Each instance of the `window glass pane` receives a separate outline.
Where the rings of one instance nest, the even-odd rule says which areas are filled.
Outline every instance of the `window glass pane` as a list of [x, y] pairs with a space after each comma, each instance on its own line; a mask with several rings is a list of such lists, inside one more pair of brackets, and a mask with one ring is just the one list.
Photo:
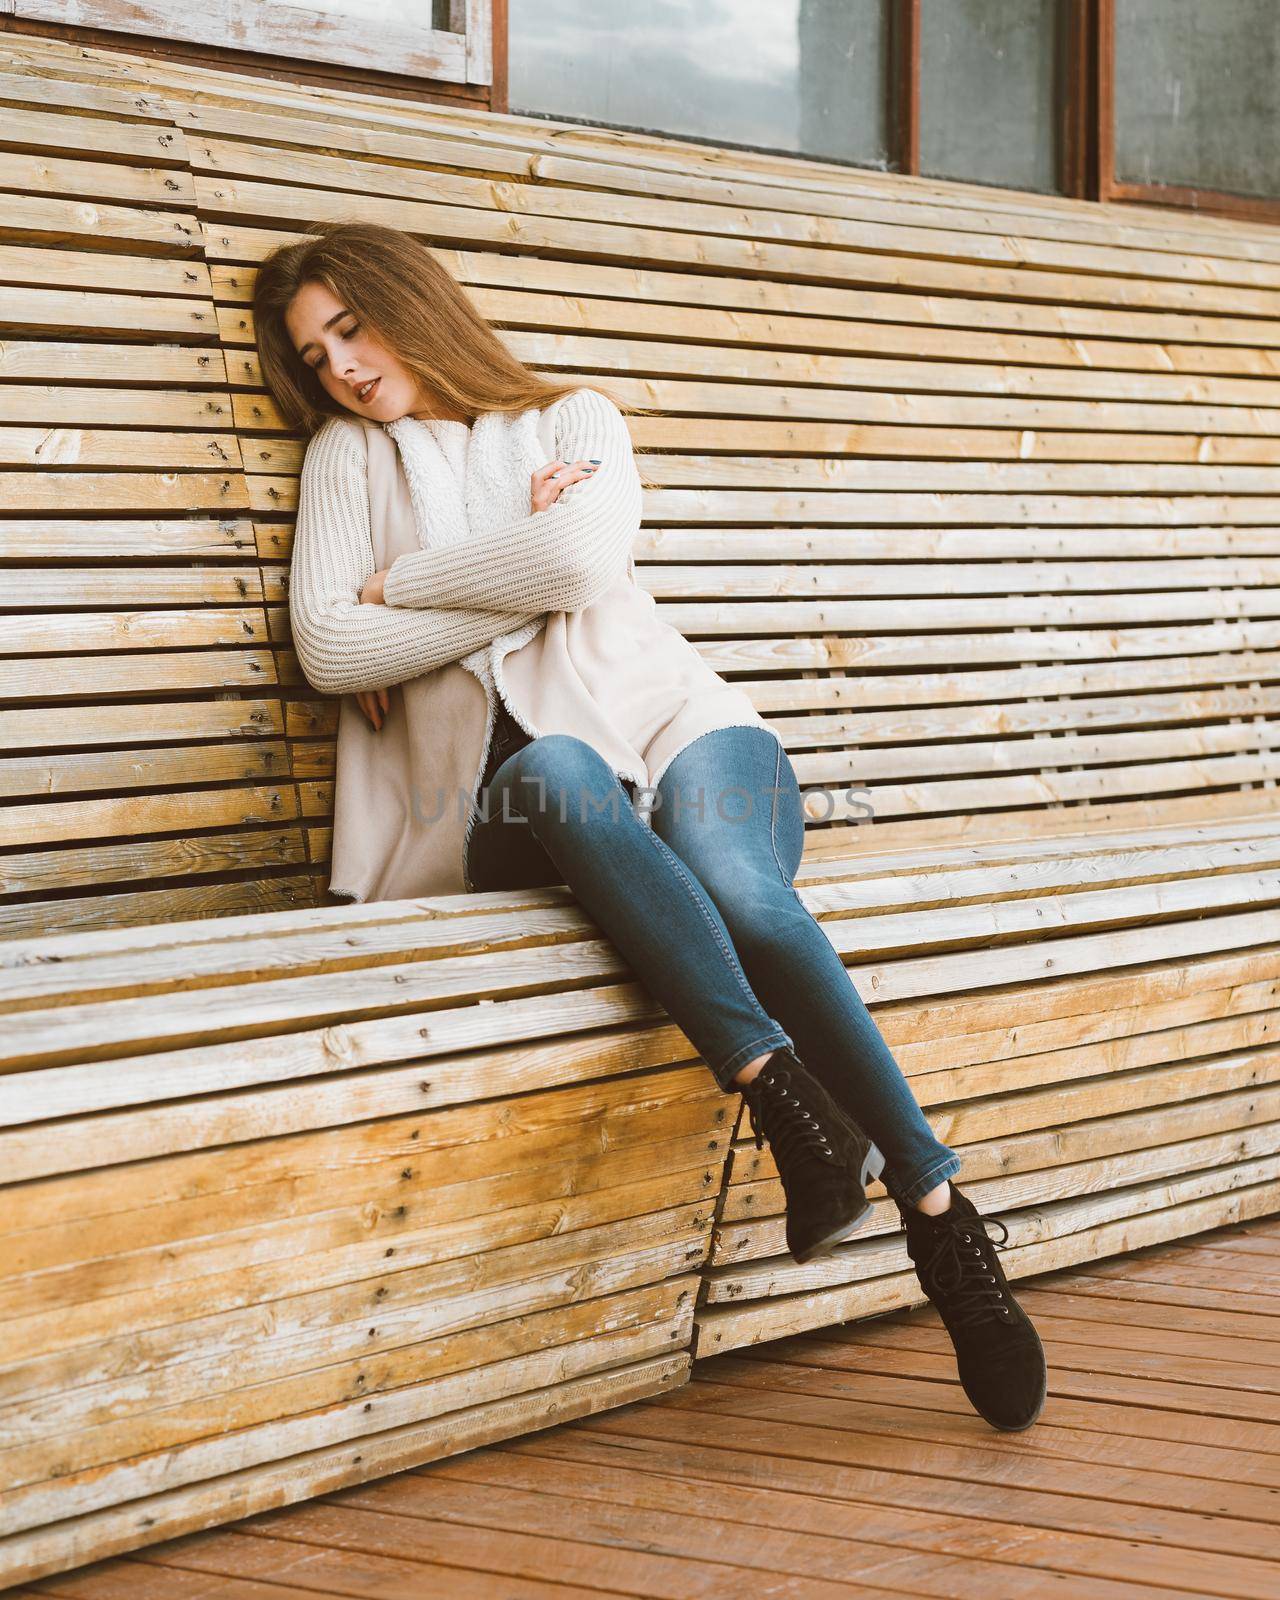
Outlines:
[[1056, 0], [921, 0], [920, 166], [923, 174], [1043, 191], [1058, 191], [1056, 148], [1056, 49], [1059, 23]]
[[879, 166], [887, 162], [887, 38], [884, 0], [662, 0], [510, 0], [509, 100], [512, 113], [531, 113]]
[[1264, 196], [1280, 196], [1280, 6], [1269, 0], [1117, 0], [1115, 34], [1115, 169], [1120, 181], [1193, 187]]

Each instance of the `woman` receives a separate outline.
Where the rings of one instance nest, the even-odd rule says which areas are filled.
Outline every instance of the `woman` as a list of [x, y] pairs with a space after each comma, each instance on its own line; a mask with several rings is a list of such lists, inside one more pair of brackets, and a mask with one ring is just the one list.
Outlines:
[[[1045, 1358], [1036, 1332], [1014, 1297], [975, 1206], [952, 1181], [961, 1160], [936, 1138], [838, 955], [792, 886], [803, 853], [804, 815], [796, 774], [779, 738], [742, 692], [716, 675], [635, 583], [631, 547], [640, 524], [642, 488], [621, 403], [600, 388], [546, 379], [516, 359], [436, 257], [409, 234], [370, 224], [325, 224], [267, 257], [256, 278], [253, 315], [262, 373], [286, 426], [307, 433], [290, 577], [290, 617], [302, 671], [320, 691], [341, 694], [332, 892], [377, 899], [463, 888], [478, 891], [565, 883], [654, 997], [684, 1030], [725, 1091], [745, 1096], [758, 1148], [767, 1136], [785, 1190], [788, 1248], [800, 1263], [829, 1252], [871, 1211], [863, 1186], [880, 1171], [901, 1215], [916, 1273], [953, 1337], [965, 1392], [992, 1426], [1017, 1430], [1035, 1421], [1045, 1397]], [[453, 775], [472, 803], [456, 827], [439, 805], [425, 823], [420, 802], [427, 778]]]

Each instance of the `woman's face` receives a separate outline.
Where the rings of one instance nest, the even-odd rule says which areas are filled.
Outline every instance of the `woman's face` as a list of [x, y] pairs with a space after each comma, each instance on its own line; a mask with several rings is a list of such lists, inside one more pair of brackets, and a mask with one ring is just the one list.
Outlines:
[[436, 417], [444, 413], [420, 388], [415, 377], [326, 286], [311, 281], [297, 290], [283, 317], [296, 352], [310, 366], [329, 395], [354, 414], [380, 422], [394, 421], [410, 413]]

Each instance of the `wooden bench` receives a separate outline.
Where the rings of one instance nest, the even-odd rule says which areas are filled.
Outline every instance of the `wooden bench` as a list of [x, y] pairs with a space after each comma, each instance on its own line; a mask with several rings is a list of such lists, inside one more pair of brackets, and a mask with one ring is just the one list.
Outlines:
[[631, 422], [650, 482], [636, 571], [661, 611], [779, 727], [812, 803], [799, 891], [830, 934], [979, 1206], [1007, 1218], [1013, 1278], [1280, 1210], [1280, 753], [1280, 230], [939, 183], [602, 129], [345, 94], [0, 34], [5, 212], [0, 248], [8, 581], [4, 894], [0, 904], [0, 1377], [0, 1581], [16, 1582], [653, 1393], [686, 1380], [695, 1357], [920, 1301], [889, 1198], [836, 1255], [801, 1268], [785, 1254], [777, 1172], [691, 1049], [564, 888], [355, 906], [326, 903], [336, 702], [310, 690], [289, 647], [285, 582], [303, 441], [284, 433], [258, 379], [249, 311], [255, 262], [318, 218], [370, 217], [425, 236], [526, 362], [609, 384], [664, 414]]

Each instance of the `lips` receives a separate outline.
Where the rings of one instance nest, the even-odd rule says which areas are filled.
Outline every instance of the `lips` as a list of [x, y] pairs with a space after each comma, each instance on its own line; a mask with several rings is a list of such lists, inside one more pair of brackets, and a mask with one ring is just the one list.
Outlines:
[[362, 386], [354, 391], [356, 399], [363, 404], [369, 404], [376, 394], [381, 377], [373, 379], [367, 389]]

